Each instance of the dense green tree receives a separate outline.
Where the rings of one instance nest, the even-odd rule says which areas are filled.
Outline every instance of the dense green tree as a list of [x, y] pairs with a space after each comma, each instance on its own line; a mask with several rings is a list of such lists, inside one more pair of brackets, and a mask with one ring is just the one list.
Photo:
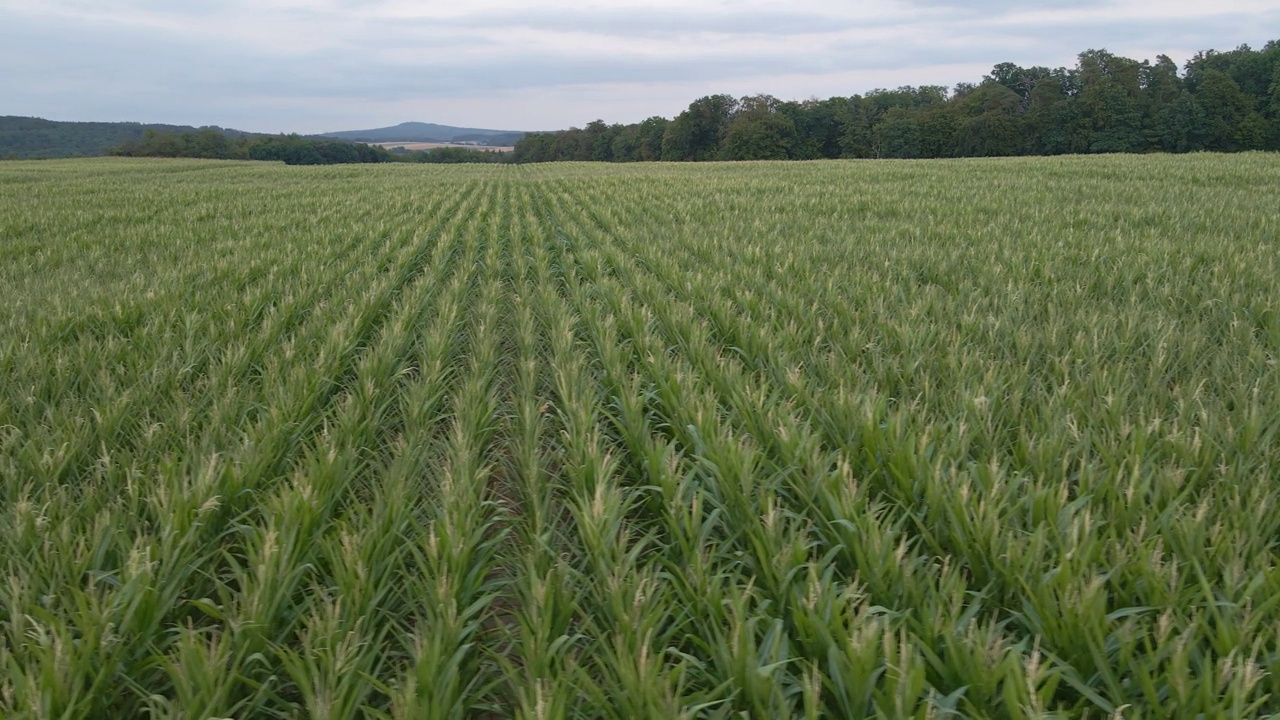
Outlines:
[[602, 120], [598, 119], [588, 124], [583, 130], [583, 137], [581, 143], [582, 153], [586, 153], [586, 157], [580, 157], [575, 159], [599, 161], [609, 161], [613, 159], [613, 142], [621, 129], [619, 125], [610, 126]]
[[528, 133], [515, 145], [513, 153], [515, 162], [524, 163], [551, 162], [558, 159], [553, 154], [556, 133]]
[[554, 146], [554, 154], [557, 159], [576, 161], [590, 161], [594, 150], [594, 138], [590, 137], [583, 129], [572, 127], [567, 131], [556, 134]]
[[1267, 106], [1269, 109], [1269, 115], [1274, 119], [1280, 116], [1280, 63], [1277, 63], [1272, 75], [1272, 80], [1269, 89]]
[[853, 96], [836, 112], [841, 128], [838, 141], [841, 152], [840, 156], [844, 158], [867, 158], [874, 157], [875, 150], [872, 130], [874, 126], [873, 108], [871, 103], [861, 96]]
[[[142, 145], [148, 133], [184, 134], [197, 132], [226, 137], [233, 141], [255, 136], [250, 133], [213, 127], [201, 128], [167, 125], [144, 125], [136, 123], [63, 122], [23, 117], [0, 117], [0, 156], [10, 156], [14, 158], [44, 158], [82, 156], [98, 156], [110, 154], [117, 148]], [[168, 151], [174, 156], [183, 153], [187, 146], [184, 142], [170, 146]]]
[[795, 122], [790, 115], [781, 111], [779, 101], [770, 95], [743, 97], [737, 104], [732, 118], [726, 128], [719, 158], [729, 160], [771, 160], [788, 159], [796, 131]]
[[1155, 63], [1142, 67], [1140, 80], [1141, 90], [1142, 125], [1147, 146], [1154, 149], [1169, 151], [1171, 147], [1176, 147], [1179, 143], [1171, 141], [1177, 133], [1170, 134], [1166, 119], [1185, 92], [1183, 81], [1179, 75], [1177, 66], [1167, 55], [1159, 55]]
[[1142, 117], [1141, 86], [1144, 64], [1112, 54], [1104, 50], [1089, 50], [1079, 56], [1077, 71], [1080, 90], [1075, 102], [1088, 135], [1087, 148], [1089, 152], [1139, 152], [1147, 149], [1148, 142], [1143, 131]]
[[1024, 105], [1022, 97], [1007, 85], [989, 80], [957, 101], [960, 118], [956, 128], [956, 149], [959, 156], [1002, 156], [1019, 154], [1023, 149], [1021, 126]]
[[1271, 41], [1260, 51], [1243, 46], [1226, 53], [1207, 51], [1192, 57], [1182, 74], [1169, 56], [1159, 55], [1154, 62], [1132, 60], [1101, 49], [1082, 52], [1073, 68], [1023, 67], [1015, 63], [998, 63], [980, 83], [959, 83], [952, 91], [932, 85], [872, 90], [864, 95], [793, 102], [762, 95], [736, 100], [727, 94], [701, 97], [671, 121], [653, 117], [641, 124], [608, 126], [602, 121], [557, 133], [528, 135], [516, 148], [516, 162], [585, 159], [621, 161], [648, 160], [778, 159], [987, 156], [1001, 155], [1216, 150], [1280, 150], [1280, 41]]
[[637, 149], [637, 161], [656, 161], [661, 159], [663, 142], [667, 127], [671, 121], [659, 116], [652, 116], [639, 124], [639, 134], [640, 142]]
[[953, 157], [958, 155], [958, 139], [960, 119], [958, 110], [952, 102], [942, 104], [931, 104], [919, 110], [920, 138], [920, 149], [922, 157], [934, 158]]
[[663, 136], [669, 121], [664, 118], [654, 116], [640, 123], [623, 126], [613, 126], [617, 129], [613, 136], [611, 149], [614, 162], [656, 161], [661, 158]]
[[906, 159], [922, 157], [922, 134], [918, 111], [906, 106], [895, 106], [889, 108], [882, 116], [873, 131], [875, 157]]
[[813, 99], [802, 102], [789, 101], [780, 103], [778, 111], [789, 119], [793, 127], [788, 156], [790, 159], [807, 160], [840, 156], [839, 143], [840, 125], [837, 115], [839, 97], [826, 101]]
[[614, 162], [634, 162], [639, 160], [639, 156], [641, 141], [641, 127], [638, 123], [622, 127], [613, 138], [610, 150], [611, 158]]
[[[1259, 100], [1261, 113], [1269, 128], [1267, 150], [1280, 151], [1280, 62], [1277, 62], [1272, 71], [1272, 79], [1266, 95]], [[1275, 47], [1280, 49], [1280, 43], [1275, 43]], [[1273, 46], [1269, 44], [1269, 48]]]
[[411, 161], [430, 164], [497, 163], [507, 162], [509, 153], [477, 148], [459, 147], [441, 147], [422, 151], [412, 152], [407, 159]]
[[1027, 135], [1025, 147], [1029, 154], [1054, 155], [1081, 151], [1068, 129], [1075, 123], [1071, 97], [1067, 94], [1068, 82], [1065, 69], [1038, 81], [1032, 91], [1029, 107], [1023, 126]]
[[1280, 76], [1280, 42], [1273, 41], [1257, 52], [1245, 44], [1229, 52], [1208, 51], [1199, 53], [1187, 63], [1186, 82], [1194, 93], [1205, 114], [1207, 127], [1204, 142], [1206, 149], [1255, 149], [1280, 150], [1280, 105], [1275, 102], [1277, 80]]
[[1230, 152], [1249, 148], [1246, 143], [1250, 139], [1242, 131], [1244, 123], [1253, 111], [1253, 102], [1230, 76], [1219, 70], [1210, 69], [1202, 73], [1197, 79], [1195, 97], [1204, 115], [1204, 125], [1201, 146], [1208, 150]]
[[1202, 149], [1202, 141], [1205, 134], [1206, 122], [1205, 114], [1192, 94], [1185, 89], [1176, 100], [1161, 108], [1158, 115], [1153, 122], [1151, 134], [1155, 136], [1156, 148], [1166, 152], [1186, 152]]
[[662, 150], [662, 160], [714, 160], [720, 156], [720, 147], [729, 124], [737, 108], [737, 102], [732, 96], [721, 94], [697, 99], [668, 125], [665, 131]]
[[820, 132], [815, 123], [815, 117], [810, 113], [809, 103], [817, 101], [780, 101], [776, 110], [779, 114], [786, 118], [790, 126], [786, 159], [797, 160], [815, 160], [823, 157], [819, 148], [820, 140]]
[[1195, 90], [1204, 82], [1209, 72], [1215, 71], [1230, 77], [1245, 95], [1256, 100], [1266, 97], [1273, 81], [1275, 68], [1280, 64], [1280, 43], [1272, 41], [1260, 51], [1254, 51], [1246, 44], [1228, 52], [1207, 51], [1196, 54], [1186, 65], [1187, 83]]
[[998, 83], [1015, 93], [1019, 99], [1019, 110], [1024, 113], [1028, 111], [1031, 104], [1033, 91], [1040, 81], [1052, 76], [1053, 71], [1045, 67], [1023, 68], [1014, 63], [1006, 62], [995, 65], [992, 73], [985, 77], [985, 81]]
[[204, 129], [182, 136], [185, 140], [187, 147], [184, 156], [214, 159], [220, 158], [235, 157], [237, 153], [232, 150], [232, 142], [224, 133], [213, 129]]
[[112, 149], [110, 154], [138, 157], [149, 157], [258, 160], [283, 162], [293, 165], [308, 165], [387, 162], [393, 159], [392, 154], [383, 148], [353, 142], [304, 138], [297, 135], [280, 136], [230, 137], [220, 130], [207, 128], [191, 132], [168, 132], [151, 129], [145, 130], [139, 140], [127, 142]]

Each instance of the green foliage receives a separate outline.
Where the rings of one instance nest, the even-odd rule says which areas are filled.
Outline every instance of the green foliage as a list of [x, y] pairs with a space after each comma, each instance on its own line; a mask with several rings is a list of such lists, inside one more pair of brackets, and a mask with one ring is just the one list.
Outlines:
[[[705, 165], [333, 166], [295, 172], [276, 164], [134, 159], [7, 163], [0, 174], [0, 508], [0, 716], [7, 718], [825, 718], [1265, 717], [1280, 714], [1280, 569], [1274, 560], [1280, 529], [1280, 254], [1275, 253], [1280, 158], [1257, 154]], [[884, 117], [911, 113], [909, 105], [886, 103]]]
[[134, 123], [58, 122], [36, 118], [0, 116], [0, 156], [8, 159], [53, 158], [80, 156], [100, 156], [110, 154], [111, 149], [127, 143], [137, 143], [149, 132], [218, 134], [233, 138], [249, 137], [253, 134], [219, 128], [196, 128], [166, 125], [146, 125]]
[[875, 126], [873, 130], [876, 157], [907, 159], [922, 157], [922, 133], [917, 115], [904, 107], [898, 106], [889, 109]]
[[487, 163], [502, 163], [508, 161], [509, 153], [475, 148], [459, 147], [440, 147], [421, 151], [413, 151], [397, 155], [397, 160], [434, 164]]
[[655, 161], [660, 159], [662, 150], [662, 142], [669, 121], [664, 118], [654, 116], [640, 123], [624, 126], [611, 127], [609, 155], [613, 160]]
[[720, 146], [720, 158], [728, 160], [765, 159], [779, 160], [787, 159], [790, 155], [797, 127], [790, 115], [781, 111], [781, 104], [773, 96], [762, 96], [744, 98], [739, 102], [731, 120], [724, 131], [724, 136]]
[[666, 128], [662, 148], [662, 159], [696, 161], [717, 159], [721, 157], [721, 146], [730, 123], [738, 112], [739, 102], [731, 96], [722, 94], [704, 97], [694, 101], [687, 110], [678, 115]]
[[[1272, 42], [1259, 52], [1243, 46], [1229, 53], [1201, 52], [1188, 63], [1183, 77], [1168, 56], [1141, 62], [1094, 49], [1080, 54], [1075, 68], [1022, 67], [1010, 62], [997, 64], [981, 84], [963, 83], [952, 90], [934, 86], [876, 89], [864, 95], [785, 103], [773, 97], [713, 95], [698, 99], [670, 122], [654, 117], [641, 125], [609, 125], [597, 120], [583, 129], [528, 135], [515, 146], [514, 162], [584, 161], [677, 161], [851, 158], [922, 158], [1205, 151], [1280, 150], [1280, 42]], [[640, 138], [653, 138], [654, 120], [663, 122], [660, 154]]]
[[148, 157], [278, 161], [290, 165], [320, 165], [387, 162], [392, 160], [391, 154], [381, 147], [343, 141], [307, 139], [296, 135], [230, 138], [220, 131], [209, 129], [185, 133], [163, 132], [149, 129], [144, 131], [140, 141], [126, 143], [111, 149], [110, 154], [128, 157]]
[[1024, 121], [1023, 100], [1015, 91], [1000, 83], [988, 82], [955, 100], [958, 105], [958, 120], [956, 132], [956, 155], [974, 157], [1016, 155], [1021, 153], [1023, 140], [1022, 125]]
[[1199, 75], [1196, 98], [1204, 113], [1202, 145], [1207, 149], [1227, 152], [1245, 149], [1256, 149], [1248, 146], [1249, 136], [1242, 132], [1245, 121], [1252, 113], [1254, 104], [1252, 99], [1244, 93], [1235, 80], [1225, 73], [1210, 69]]

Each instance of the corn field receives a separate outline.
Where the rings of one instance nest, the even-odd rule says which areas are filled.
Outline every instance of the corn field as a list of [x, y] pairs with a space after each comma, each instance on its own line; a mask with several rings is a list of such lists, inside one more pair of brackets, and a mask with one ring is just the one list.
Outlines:
[[1241, 718], [1280, 714], [1280, 157], [1255, 154], [906, 162], [288, 168], [271, 164], [130, 160], [5, 163], [0, 171], [0, 718]]

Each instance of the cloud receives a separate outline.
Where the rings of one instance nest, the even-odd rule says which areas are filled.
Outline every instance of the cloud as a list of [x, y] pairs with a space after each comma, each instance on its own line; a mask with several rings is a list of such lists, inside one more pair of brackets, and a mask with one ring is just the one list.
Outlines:
[[908, 5], [932, 8], [951, 8], [975, 15], [1026, 9], [1097, 7], [1112, 4], [1105, 0], [908, 0]]
[[561, 1], [472, 0], [465, 4], [417, 0], [0, 0], [0, 64], [22, 70], [0, 76], [6, 112], [72, 119], [135, 120], [235, 126], [245, 129], [315, 131], [389, 124], [409, 119], [488, 127], [559, 128], [598, 117], [629, 122], [657, 113], [671, 116], [695, 97], [712, 92], [767, 92], [783, 97], [844, 95], [903, 84], [944, 84], [976, 80], [995, 63], [1008, 60], [1027, 65], [1070, 65], [1080, 50], [1102, 47], [1141, 58], [1165, 51], [1180, 60], [1197, 50], [1266, 42], [1257, 28], [1280, 27], [1280, 13], [1266, 0], [1221, 0], [1208, 7], [1199, 2], [1122, 0], [1014, 2], [1010, 0], [905, 0], [877, 3], [658, 0], [645, 6]]
[[643, 8], [590, 9], [575, 11], [536, 8], [511, 12], [478, 14], [442, 20], [440, 24], [451, 27], [500, 31], [515, 31], [526, 29], [568, 34], [584, 34], [617, 37], [661, 38], [686, 37], [708, 34], [744, 36], [788, 36], [829, 33], [846, 29], [857, 24], [853, 18], [809, 12], [789, 12], [778, 10], [752, 10], [730, 13], [689, 10], [666, 11]]

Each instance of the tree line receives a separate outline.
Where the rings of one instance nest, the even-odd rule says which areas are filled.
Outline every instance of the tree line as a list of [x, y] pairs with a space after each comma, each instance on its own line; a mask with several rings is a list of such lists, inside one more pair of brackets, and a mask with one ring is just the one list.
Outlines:
[[215, 127], [193, 131], [175, 132], [145, 129], [139, 139], [127, 141], [111, 149], [109, 153], [115, 156], [277, 161], [290, 165], [318, 165], [398, 162], [445, 163], [498, 163], [507, 161], [511, 154], [469, 148], [447, 147], [418, 151], [388, 150], [380, 146], [348, 141], [291, 135], [263, 136], [230, 135]]
[[119, 156], [279, 161], [292, 165], [317, 165], [391, 162], [392, 154], [381, 147], [335, 140], [317, 140], [294, 135], [264, 136], [232, 136], [214, 127], [188, 132], [171, 132], [149, 129], [145, 130], [140, 139], [127, 141], [111, 149], [110, 154]]
[[508, 152], [465, 147], [454, 147], [450, 146], [414, 151], [391, 150], [392, 154], [397, 161], [436, 164], [489, 163], [505, 163], [510, 161], [512, 153]]
[[875, 90], [863, 95], [785, 102], [767, 94], [737, 98], [723, 94], [700, 98], [673, 119], [654, 116], [640, 123], [610, 125], [598, 119], [582, 128], [528, 135], [515, 146], [515, 162], [580, 161], [684, 161], [849, 158], [926, 158], [1103, 153], [1280, 150], [1280, 41], [1272, 41], [1259, 51], [1244, 45], [1230, 52], [1202, 51], [1187, 62], [1182, 72], [1168, 56], [1141, 62], [1096, 49], [1081, 53], [1074, 68], [1022, 67], [1013, 63], [999, 63], [978, 83], [962, 83], [956, 87], [926, 86]]
[[[113, 148], [126, 143], [139, 141], [148, 130], [171, 132], [193, 132], [195, 127], [158, 124], [52, 121], [34, 117], [0, 116], [0, 159], [19, 159], [50, 158], [106, 155]], [[233, 137], [247, 137], [254, 134], [231, 129], [208, 128]]]

